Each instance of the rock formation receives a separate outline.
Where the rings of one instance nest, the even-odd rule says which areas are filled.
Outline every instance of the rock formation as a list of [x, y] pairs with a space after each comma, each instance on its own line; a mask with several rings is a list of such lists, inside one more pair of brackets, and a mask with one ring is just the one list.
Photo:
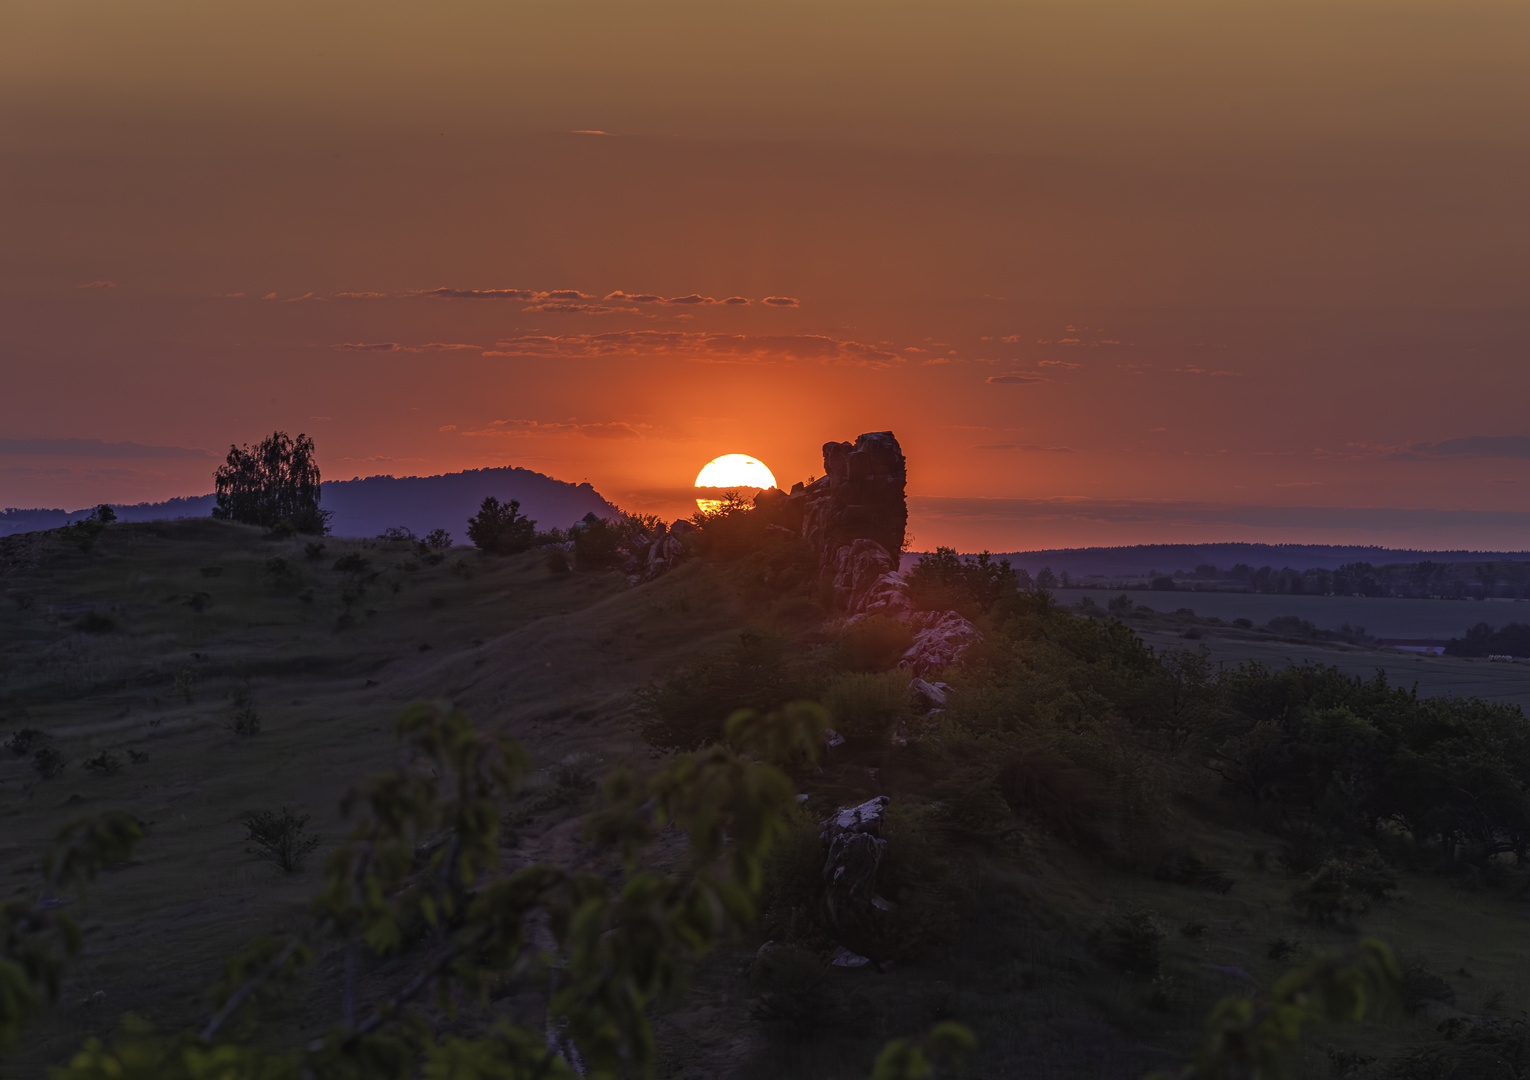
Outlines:
[[892, 905], [876, 893], [878, 871], [887, 847], [887, 840], [882, 837], [883, 811], [891, 800], [886, 796], [878, 796], [855, 807], [843, 808], [822, 823], [820, 838], [828, 847], [823, 873], [825, 913], [829, 927], [840, 945], [850, 951], [850, 956], [835, 961], [843, 966], [854, 966], [861, 957], [876, 958], [882, 937], [881, 926], [883, 915]]
[[[755, 510], [767, 520], [766, 531], [804, 539], [817, 554], [819, 579], [828, 585], [836, 629], [844, 630], [869, 617], [884, 616], [906, 623], [914, 632], [914, 643], [899, 663], [917, 675], [954, 663], [981, 634], [957, 612], [916, 611], [898, 565], [907, 533], [906, 460], [893, 432], [865, 432], [852, 442], [828, 442], [823, 445], [824, 474], [810, 484], [797, 483], [789, 493], [770, 488], [753, 499]], [[685, 538], [696, 530], [690, 522], [681, 520], [631, 537], [627, 570], [634, 581], [654, 578], [673, 568], [686, 549]]]
[[830, 581], [833, 606], [842, 630], [878, 614], [907, 623], [915, 632], [914, 643], [899, 663], [917, 675], [953, 663], [981, 635], [970, 622], [955, 612], [916, 612], [898, 565], [906, 534], [906, 460], [892, 431], [861, 434], [854, 442], [828, 442], [823, 447], [824, 475], [809, 485], [796, 484], [790, 494], [768, 491], [755, 498], [756, 507], [769, 514], [784, 528], [796, 530], [818, 553], [820, 579]]

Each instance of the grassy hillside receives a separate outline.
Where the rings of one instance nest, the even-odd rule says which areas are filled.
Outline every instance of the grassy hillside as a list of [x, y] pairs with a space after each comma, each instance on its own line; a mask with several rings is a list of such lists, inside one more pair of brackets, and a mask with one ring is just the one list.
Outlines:
[[[1278, 784], [1257, 802], [1228, 788], [1205, 766], [1229, 707], [1211, 696], [1195, 738], [1165, 739], [1163, 667], [1119, 623], [1074, 617], [1032, 597], [974, 614], [989, 634], [946, 712], [923, 720], [885, 695], [897, 629], [881, 625], [843, 642], [824, 637], [800, 552], [788, 547], [721, 566], [694, 561], [655, 582], [633, 586], [617, 573], [554, 574], [539, 553], [498, 560], [453, 548], [435, 562], [403, 543], [327, 541], [322, 553], [233, 524], [114, 524], [93, 537], [70, 530], [0, 540], [5, 617], [0, 624], [0, 736], [40, 731], [25, 754], [0, 749], [0, 890], [26, 889], [58, 827], [79, 812], [126, 809], [148, 826], [135, 861], [98, 879], [89, 892], [84, 957], [72, 967], [59, 1006], [9, 1062], [20, 1076], [40, 1076], [89, 1034], [107, 1034], [129, 1010], [168, 1028], [198, 1021], [222, 959], [262, 932], [294, 924], [317, 885], [323, 847], [290, 876], [245, 852], [243, 814], [292, 807], [326, 843], [345, 832], [337, 801], [350, 783], [393, 762], [392, 717], [413, 698], [451, 698], [485, 727], [521, 738], [540, 772], [504, 818], [511, 865], [541, 858], [598, 868], [606, 857], [581, 839], [581, 818], [598, 804], [594, 781], [620, 762], [643, 768], [664, 749], [707, 738], [732, 706], [810, 695], [829, 701], [852, 739], [819, 770], [798, 770], [801, 818], [773, 862], [759, 931], [716, 955], [656, 1017], [664, 1077], [863, 1077], [881, 1042], [957, 1017], [978, 1033], [972, 1076], [1128, 1077], [1185, 1060], [1208, 1008], [1227, 993], [1249, 993], [1323, 949], [1350, 947], [1361, 932], [1383, 937], [1411, 969], [1408, 1008], [1390, 1022], [1308, 1032], [1296, 1055], [1301, 1076], [1423, 1077], [1485, 1040], [1496, 1061], [1525, 1051], [1511, 1025], [1530, 1003], [1523, 884], [1512, 857], [1488, 858], [1474, 873], [1387, 829], [1368, 840], [1320, 834]], [[895, 906], [872, 967], [826, 967], [831, 942], [814, 907], [823, 855], [815, 823], [835, 807], [891, 795], [883, 891]], [[1398, 884], [1391, 896], [1327, 920], [1291, 902], [1335, 844], [1358, 858], [1362, 843], [1385, 858]], [[314, 977], [272, 1013], [273, 1032], [310, 1035], [332, 1023], [337, 958], [321, 957]], [[36, 765], [43, 746], [66, 763], [49, 779]], [[1425, 1055], [1414, 1072], [1395, 1071], [1408, 1053]]]

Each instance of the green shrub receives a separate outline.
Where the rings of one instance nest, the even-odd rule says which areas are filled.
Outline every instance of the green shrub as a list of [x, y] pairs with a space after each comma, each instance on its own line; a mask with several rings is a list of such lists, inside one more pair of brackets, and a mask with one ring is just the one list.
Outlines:
[[850, 743], [879, 746], [888, 744], [899, 723], [911, 714], [908, 689], [911, 675], [906, 671], [897, 670], [883, 673], [849, 673], [834, 680], [825, 692], [823, 703], [830, 715], [835, 729]]
[[246, 847], [246, 853], [273, 863], [285, 873], [299, 872], [306, 859], [322, 842], [318, 836], [305, 835], [309, 814], [297, 814], [285, 807], [278, 811], [259, 811], [246, 814], [241, 821], [247, 832], [246, 841], [253, 846]]
[[914, 634], [907, 624], [885, 615], [874, 615], [859, 622], [849, 629], [840, 640], [837, 652], [839, 664], [851, 672], [883, 672], [893, 668], [913, 644]]
[[304, 548], [305, 557], [312, 562], [316, 562], [323, 558], [327, 546], [322, 541], [310, 541], [305, 543]]

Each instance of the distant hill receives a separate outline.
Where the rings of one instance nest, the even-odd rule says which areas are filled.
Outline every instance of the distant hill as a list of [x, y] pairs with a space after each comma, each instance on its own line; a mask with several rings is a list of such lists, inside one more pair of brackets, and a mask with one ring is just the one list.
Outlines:
[[[1153, 571], [1168, 575], [1177, 570], [1194, 571], [1198, 565], [1209, 564], [1226, 570], [1238, 564], [1300, 570], [1333, 569], [1359, 561], [1378, 565], [1424, 561], [1453, 562], [1510, 560], [1530, 562], [1530, 552], [1429, 551], [1360, 546], [1236, 543], [1201, 544], [1168, 544], [1056, 549], [1002, 553], [996, 556], [1009, 559], [1012, 565], [1034, 574], [1044, 567], [1075, 576], [1101, 575], [1127, 577], [1145, 576]], [[905, 556], [905, 565], [912, 565], [918, 555]]]
[[[426, 477], [380, 476], [322, 483], [321, 507], [333, 512], [330, 531], [339, 536], [373, 537], [390, 527], [403, 526], [420, 535], [438, 527], [447, 529], [458, 543], [465, 542], [466, 523], [486, 496], [493, 495], [502, 501], [519, 500], [522, 512], [544, 527], [566, 527], [591, 512], [607, 518], [618, 511], [587, 483], [575, 485], [520, 467], [504, 467], [473, 470]], [[210, 516], [215, 498], [209, 494], [134, 505], [112, 505], [121, 521], [141, 521]], [[86, 517], [92, 509], [11, 509], [0, 510], [0, 536], [55, 528]]]

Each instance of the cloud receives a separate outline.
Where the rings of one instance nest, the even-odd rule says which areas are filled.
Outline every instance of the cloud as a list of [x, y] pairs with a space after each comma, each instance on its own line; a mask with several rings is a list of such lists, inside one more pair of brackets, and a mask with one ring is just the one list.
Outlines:
[[612, 137], [620, 137], [616, 134], [596, 129], [572, 129], [569, 133], [582, 135]]
[[520, 289], [455, 289], [443, 287], [420, 292], [414, 295], [448, 299], [524, 300], [531, 301], [539, 299], [544, 295], [534, 290]]
[[1012, 334], [1001, 337], [1000, 341], [1007, 343], [1018, 343], [1020, 339], [1019, 334]]
[[767, 306], [782, 307], [790, 307], [794, 308], [799, 307], [799, 301], [795, 298], [779, 296], [766, 296], [761, 302]]
[[[598, 439], [621, 439], [642, 438], [642, 432], [632, 425], [624, 422], [606, 422], [584, 423], [574, 419], [550, 422], [522, 419], [507, 419], [492, 422], [486, 429], [462, 431], [464, 436], [485, 437], [575, 436]], [[455, 430], [455, 425], [439, 429], [443, 431]]]
[[1038, 366], [1071, 369], [1079, 368], [1081, 365], [1075, 362], [1055, 359], [1043, 359], [1038, 362]]
[[607, 301], [623, 301], [633, 303], [651, 304], [664, 302], [664, 297], [654, 294], [630, 294], [617, 289], [603, 298]]
[[1042, 376], [1024, 373], [1006, 373], [987, 377], [986, 382], [992, 384], [1027, 384], [1051, 381]]
[[116, 287], [116, 283], [109, 280], [95, 280], [75, 287], [79, 289], [110, 289]]
[[732, 296], [721, 302], [727, 306], [748, 306], [752, 302], [747, 298], [739, 296]]
[[975, 445], [972, 449], [982, 451], [1016, 451], [1062, 453], [1076, 453], [1081, 452], [1071, 447], [1039, 444], [1005, 443], [1004, 444]]
[[[346, 291], [334, 294], [337, 298], [348, 299], [381, 299], [390, 298], [391, 294], [372, 291]], [[242, 294], [231, 294], [234, 295], [244, 295]]]
[[551, 313], [575, 313], [591, 315], [603, 315], [617, 313], [638, 313], [640, 309], [629, 307], [617, 307], [588, 303], [560, 302], [542, 302], [528, 306], [524, 311]]
[[566, 335], [524, 335], [500, 341], [495, 349], [484, 352], [489, 356], [551, 357], [572, 359], [619, 355], [679, 357], [704, 362], [756, 362], [793, 361], [854, 363], [883, 366], [900, 361], [898, 354], [876, 345], [818, 335], [754, 335], [652, 330], [633, 330], [594, 334]]
[[382, 353], [413, 353], [471, 351], [482, 352], [483, 346], [464, 343], [448, 343], [434, 342], [416, 346], [410, 346], [395, 342], [380, 342], [378, 343], [339, 343], [331, 346], [334, 350]]
[[133, 442], [107, 442], [94, 438], [30, 439], [0, 438], [0, 454], [23, 456], [53, 456], [131, 458], [208, 458], [216, 456], [204, 449], [173, 446], [146, 445]]
[[673, 305], [712, 305], [718, 302], [713, 298], [694, 293], [682, 296], [668, 298], [665, 303]]
[[1407, 446], [1403, 451], [1390, 455], [1394, 459], [1417, 460], [1433, 458], [1467, 457], [1500, 458], [1530, 460], [1530, 436], [1469, 436], [1432, 443], [1418, 443]]

